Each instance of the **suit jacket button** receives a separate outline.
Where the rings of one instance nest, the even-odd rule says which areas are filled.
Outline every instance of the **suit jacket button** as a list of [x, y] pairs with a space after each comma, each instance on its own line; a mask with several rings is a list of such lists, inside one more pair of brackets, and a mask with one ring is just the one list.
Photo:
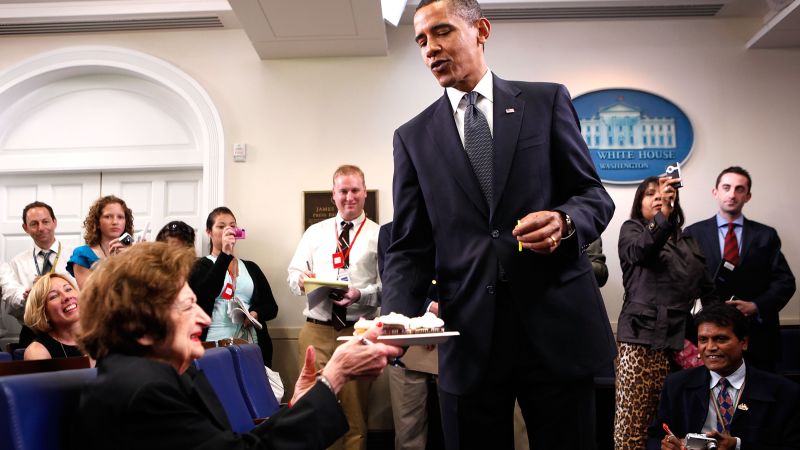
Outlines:
[[492, 238], [496, 239], [499, 238], [500, 234], [499, 230], [495, 230], [497, 229], [493, 230], [492, 230], [491, 234]]
[[490, 285], [486, 286], [486, 289], [489, 294], [494, 294], [495, 292], [495, 286], [493, 285]]

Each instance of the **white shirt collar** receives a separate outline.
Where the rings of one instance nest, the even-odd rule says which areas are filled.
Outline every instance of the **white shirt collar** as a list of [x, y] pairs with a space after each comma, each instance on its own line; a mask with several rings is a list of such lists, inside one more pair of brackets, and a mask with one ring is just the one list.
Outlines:
[[[57, 254], [58, 251], [59, 243], [58, 239], [54, 239], [53, 243], [49, 249], [50, 250]], [[36, 254], [38, 255], [40, 251], [44, 250], [48, 250], [48, 249], [44, 249], [37, 246], [34, 240], [34, 245], [33, 245], [35, 253]]]
[[[357, 229], [364, 220], [366, 220], [366, 216], [363, 210], [362, 213], [355, 219], [351, 221], [356, 229]], [[337, 211], [336, 220], [336, 225], [338, 230], [341, 231], [341, 224], [344, 220], [340, 213]]]
[[[725, 377], [731, 386], [737, 390], [737, 391], [741, 389], [743, 384], [745, 380], [746, 370], [746, 366], [743, 359], [741, 366], [737, 369], [729, 376]], [[722, 376], [714, 371], [710, 371], [711, 379], [709, 388], [712, 389], [718, 384], [719, 380]]]
[[[493, 103], [493, 76], [491, 71], [487, 68], [486, 72], [473, 90], [489, 101]], [[452, 87], [447, 87], [446, 92], [454, 113], [458, 108], [459, 104], [462, 100], [466, 92], [464, 92]]]

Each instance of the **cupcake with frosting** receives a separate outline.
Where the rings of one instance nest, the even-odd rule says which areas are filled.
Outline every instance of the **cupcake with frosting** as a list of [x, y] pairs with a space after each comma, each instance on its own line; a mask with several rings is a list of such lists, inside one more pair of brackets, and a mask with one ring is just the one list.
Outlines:
[[366, 319], [362, 317], [354, 325], [354, 335], [359, 336], [363, 335], [367, 330], [376, 324], [376, 320], [370, 319]]
[[388, 315], [382, 316], [376, 319], [383, 323], [382, 334], [387, 335], [394, 335], [405, 334], [409, 326], [410, 319], [404, 315], [392, 312]]
[[409, 325], [410, 333], [438, 333], [444, 331], [444, 324], [443, 320], [439, 318], [431, 312], [427, 312], [422, 316], [409, 319]]

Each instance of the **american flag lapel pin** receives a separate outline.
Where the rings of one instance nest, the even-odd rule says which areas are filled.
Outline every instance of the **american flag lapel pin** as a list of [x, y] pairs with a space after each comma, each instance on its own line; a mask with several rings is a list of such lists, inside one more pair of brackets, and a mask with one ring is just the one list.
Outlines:
[[506, 108], [505, 111], [506, 114], [510, 114], [515, 112], [515, 109], [513, 108]]

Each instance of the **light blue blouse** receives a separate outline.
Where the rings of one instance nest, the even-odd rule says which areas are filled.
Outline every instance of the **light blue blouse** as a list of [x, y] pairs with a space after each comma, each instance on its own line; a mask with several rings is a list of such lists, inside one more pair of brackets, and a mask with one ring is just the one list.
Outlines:
[[[231, 301], [220, 298], [224, 288], [228, 283], [232, 283], [230, 273], [226, 273], [224, 284], [220, 288], [220, 294], [215, 300], [214, 307], [212, 313], [212, 319], [206, 340], [209, 341], [215, 341], [234, 337], [239, 330], [242, 324], [234, 324], [229, 315], [229, 309], [231, 306]], [[240, 299], [249, 309], [254, 289], [254, 284], [252, 279], [243, 262], [239, 259], [237, 259], [239, 275], [236, 280], [235, 291], [234, 295]], [[216, 262], [216, 256], [210, 255], [205, 256], [213, 262]], [[257, 340], [254, 333], [253, 338]]]

